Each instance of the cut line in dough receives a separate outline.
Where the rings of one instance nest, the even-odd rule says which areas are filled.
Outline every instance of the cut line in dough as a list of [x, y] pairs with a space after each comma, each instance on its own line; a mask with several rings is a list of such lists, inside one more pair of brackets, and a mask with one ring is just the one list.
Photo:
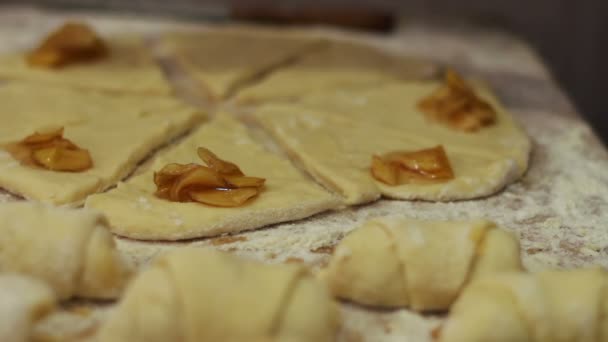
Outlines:
[[277, 70], [258, 82], [239, 91], [236, 97], [237, 101], [242, 104], [256, 104], [279, 100], [294, 100], [315, 92], [328, 92], [338, 89], [362, 89], [372, 88], [398, 80], [416, 80], [429, 78], [437, 73], [438, 67], [433, 63], [394, 53], [389, 53], [367, 44], [342, 40], [330, 40], [322, 47], [302, 56], [291, 64]]
[[241, 29], [211, 29], [192, 32], [169, 33], [162, 37], [161, 48], [174, 58], [182, 68], [201, 84], [206, 91], [206, 95], [213, 100], [220, 100], [228, 97], [234, 93], [241, 87], [281, 67], [292, 63], [302, 55], [323, 47], [325, 43], [323, 39], [313, 37], [301, 34], [279, 34], [270, 30], [259, 28]]

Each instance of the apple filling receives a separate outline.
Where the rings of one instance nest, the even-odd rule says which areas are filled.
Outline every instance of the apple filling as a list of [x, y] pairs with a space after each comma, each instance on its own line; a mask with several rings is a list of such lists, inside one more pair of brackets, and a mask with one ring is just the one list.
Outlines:
[[40, 167], [54, 171], [61, 171], [78, 172], [88, 170], [94, 165], [88, 150], [79, 147], [69, 140], [63, 137], [63, 127], [43, 132], [37, 132], [29, 136], [18, 142], [9, 144], [4, 148], [8, 152], [23, 165], [35, 166]]
[[372, 160], [371, 173], [374, 178], [383, 183], [394, 186], [396, 185], [416, 183], [436, 183], [448, 181], [454, 178], [454, 174], [447, 156], [443, 147], [440, 145], [432, 148], [412, 152], [406, 151], [401, 151], [391, 152], [381, 156], [373, 155]]
[[197, 151], [200, 158], [206, 165], [172, 163], [165, 166], [159, 171], [154, 173], [154, 182], [158, 188], [155, 193], [157, 197], [177, 202], [197, 202], [213, 206], [224, 207], [234, 207], [241, 206], [261, 192], [266, 179], [255, 177], [245, 176], [238, 166], [233, 163], [221, 159], [209, 150], [200, 146]]
[[496, 121], [496, 113], [493, 107], [487, 102], [478, 97], [470, 86], [455, 71], [447, 70], [445, 78], [445, 83], [442, 85], [430, 95], [419, 102], [417, 107], [430, 119], [442, 123], [454, 129], [467, 132], [473, 132], [490, 125]]
[[68, 22], [51, 34], [35, 49], [28, 54], [26, 58], [28, 65], [37, 67], [48, 68], [57, 68], [68, 65], [78, 63], [94, 61], [107, 56], [108, 52], [107, 46], [104, 42], [94, 31], [94, 30], [85, 24], [76, 22]]

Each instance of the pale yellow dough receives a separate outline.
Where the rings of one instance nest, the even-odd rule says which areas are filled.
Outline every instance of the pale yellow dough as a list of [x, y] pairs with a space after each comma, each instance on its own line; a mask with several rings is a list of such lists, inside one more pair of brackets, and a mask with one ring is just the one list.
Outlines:
[[136, 95], [105, 94], [97, 92], [22, 83], [11, 83], [0, 88], [0, 123], [0, 145], [18, 141], [37, 131], [59, 126], [64, 126], [64, 137], [90, 152], [94, 167], [83, 172], [60, 172], [20, 165], [13, 157], [0, 149], [0, 187], [27, 198], [57, 204], [80, 202], [89, 194], [106, 189], [131, 173], [137, 164], [151, 152], [173, 138], [185, 132], [202, 118], [202, 114], [173, 98], [162, 96], [151, 97]]
[[291, 63], [294, 58], [323, 46], [324, 42], [319, 39], [296, 34], [287, 34], [258, 28], [252, 29], [235, 29], [209, 30], [187, 33], [173, 33], [165, 35], [163, 42], [164, 48], [170, 51], [177, 59], [179, 64], [199, 82], [208, 92], [208, 96], [214, 99], [225, 98], [241, 86], [281, 66]]
[[389, 54], [377, 48], [361, 43], [333, 40], [328, 42], [321, 48], [304, 55], [293, 63], [282, 68], [272, 73], [260, 81], [238, 92], [237, 101], [241, 103], [259, 103], [274, 100], [298, 99], [308, 94], [319, 92], [323, 93], [343, 89], [371, 88], [398, 80], [410, 80], [426, 78], [436, 73], [437, 69], [435, 64], [395, 54]]
[[50, 285], [59, 298], [81, 297], [103, 299], [115, 298], [120, 294], [128, 279], [131, 271], [116, 249], [105, 219], [102, 215], [91, 211], [59, 208], [27, 202], [0, 204], [0, 270], [26, 274], [43, 280]]
[[319, 341], [333, 341], [338, 327], [339, 319], [337, 308], [325, 286], [308, 273], [303, 266], [294, 264], [268, 265], [239, 258], [229, 254], [209, 249], [183, 249], [163, 256], [156, 260], [150, 268], [139, 275], [129, 287], [124, 297], [97, 336], [97, 341], [126, 342], [182, 341], [187, 342], [226, 341], [288, 341], [292, 342]]
[[67, 86], [79, 88], [93, 89], [124, 93], [171, 94], [171, 87], [166, 80], [160, 67], [154, 60], [149, 51], [146, 50], [141, 37], [131, 36], [118, 38], [110, 37], [107, 41], [110, 53], [109, 57], [91, 63], [75, 64], [56, 69], [48, 69], [29, 66], [25, 61], [25, 53], [19, 53], [0, 56], [0, 78], [6, 79], [23, 80], [54, 86]]
[[467, 282], [484, 274], [521, 269], [518, 240], [514, 235], [497, 227], [493, 223], [486, 221], [421, 221], [392, 217], [386, 217], [369, 221], [346, 237], [339, 243], [327, 268], [322, 271], [321, 276], [329, 285], [333, 295], [361, 304], [386, 307], [397, 307], [406, 306], [418, 311], [445, 310], [449, 308]]
[[[305, 97], [297, 104], [267, 104], [256, 110], [254, 117], [265, 129], [269, 131], [293, 158], [301, 163], [305, 169], [319, 181], [343, 195], [349, 204], [357, 204], [372, 201], [382, 195], [390, 198], [441, 201], [476, 198], [491, 195], [522, 176], [527, 168], [531, 143], [526, 134], [489, 91], [482, 87], [476, 88], [482, 97], [492, 103], [498, 112], [497, 123], [473, 133], [464, 133], [427, 120], [423, 114], [417, 110], [416, 105], [421, 98], [429, 94], [439, 85], [435, 82], [405, 82], [391, 84], [368, 90], [330, 91]], [[390, 186], [375, 180], [370, 174], [371, 156], [399, 150], [412, 151], [433, 147], [439, 144], [444, 146], [456, 177], [448, 182], [433, 184], [409, 184]]]
[[7, 342], [26, 342], [31, 341], [32, 330], [34, 325], [54, 308], [56, 300], [54, 293], [46, 284], [37, 279], [21, 275], [9, 273], [2, 273], [0, 277], [0, 341]]
[[489, 275], [479, 278], [466, 287], [462, 295], [454, 305], [446, 322], [441, 330], [439, 342], [483, 342], [487, 341], [510, 342], [603, 342], [608, 341], [608, 278], [604, 270], [596, 268], [565, 271], [546, 271], [536, 274], [513, 272]]
[[[250, 137], [245, 126], [239, 123], [228, 115], [220, 115], [216, 120], [204, 125], [178, 145], [157, 157], [150, 169], [124, 183], [120, 183], [117, 188], [106, 193], [91, 196], [87, 199], [86, 207], [99, 209], [108, 216], [114, 233], [133, 238], [148, 240], [175, 240], [218, 235], [229, 232], [234, 232], [262, 227], [270, 224], [301, 219], [338, 206], [339, 200], [303, 175], [287, 161], [267, 151]], [[238, 165], [246, 175], [265, 178], [266, 182], [262, 192], [243, 206], [231, 208], [220, 208], [192, 202], [188, 203], [173, 202], [155, 197], [156, 186], [153, 182], [153, 172], [170, 163], [202, 163], [197, 154], [197, 148], [202, 146], [209, 149], [222, 158]]]

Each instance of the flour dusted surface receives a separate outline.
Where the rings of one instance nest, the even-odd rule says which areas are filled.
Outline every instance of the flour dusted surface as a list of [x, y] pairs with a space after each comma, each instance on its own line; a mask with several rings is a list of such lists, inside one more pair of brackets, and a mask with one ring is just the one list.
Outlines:
[[[534, 143], [530, 169], [523, 179], [495, 196], [479, 200], [447, 203], [407, 202], [381, 200], [373, 204], [315, 216], [306, 220], [278, 225], [232, 236], [214, 244], [215, 238], [181, 243], [147, 243], [117, 238], [118, 247], [133, 261], [144, 263], [156, 254], [187, 244], [207, 245], [272, 262], [306, 262], [318, 267], [327, 262], [329, 247], [367, 218], [388, 215], [400, 215], [415, 218], [442, 219], [484, 217], [516, 232], [521, 237], [523, 261], [528, 269], [535, 270], [551, 267], [574, 267], [599, 264], [608, 267], [608, 209], [608, 156], [585, 123], [578, 117], [570, 114], [572, 109], [566, 99], [547, 78], [546, 73], [534, 55], [522, 42], [483, 33], [483, 39], [457, 31], [448, 32], [419, 26], [402, 33], [402, 40], [394, 38], [391, 43], [395, 48], [402, 47], [410, 53], [452, 63], [491, 81], [503, 101], [533, 138]], [[420, 342], [430, 341], [430, 333], [443, 318], [435, 315], [421, 315], [405, 310], [380, 311], [344, 303], [342, 310], [345, 320], [340, 342], [371, 341], [397, 341]], [[0, 14], [0, 35], [3, 39], [3, 50], [26, 46], [36, 35], [62, 21], [66, 16], [32, 11], [7, 11]], [[95, 330], [87, 322], [102, 321], [98, 303], [90, 303], [91, 313], [67, 314], [47, 320], [46, 327], [61, 336], [69, 332], [72, 324], [83, 327], [82, 336]], [[96, 26], [108, 31], [154, 31], [172, 26], [166, 23], [146, 22], [88, 16]], [[0, 203], [17, 199], [12, 195], [0, 194]], [[145, 202], [137, 202], [133, 204], [147, 207]], [[438, 43], [434, 47], [427, 43], [431, 40]]]

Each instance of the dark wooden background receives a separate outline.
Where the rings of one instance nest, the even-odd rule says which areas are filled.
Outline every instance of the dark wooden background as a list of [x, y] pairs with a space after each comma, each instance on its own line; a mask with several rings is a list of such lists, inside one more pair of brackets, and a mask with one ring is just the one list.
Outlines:
[[216, 0], [28, 0], [0, 0], [0, 3], [29, 4], [65, 8], [82, 8], [100, 10], [114, 10], [185, 17], [189, 19], [223, 17], [227, 15], [229, 6], [243, 4], [297, 10], [302, 7], [319, 9], [330, 8], [335, 10], [359, 8], [364, 11], [389, 14], [401, 13], [405, 16], [464, 21], [512, 32], [530, 42], [546, 60], [555, 76], [576, 104], [582, 114], [586, 116], [598, 133], [608, 142], [608, 87], [605, 83], [608, 77], [608, 0], [465, 0], [341, 0], [281, 0], [236, 0], [231, 2]]

